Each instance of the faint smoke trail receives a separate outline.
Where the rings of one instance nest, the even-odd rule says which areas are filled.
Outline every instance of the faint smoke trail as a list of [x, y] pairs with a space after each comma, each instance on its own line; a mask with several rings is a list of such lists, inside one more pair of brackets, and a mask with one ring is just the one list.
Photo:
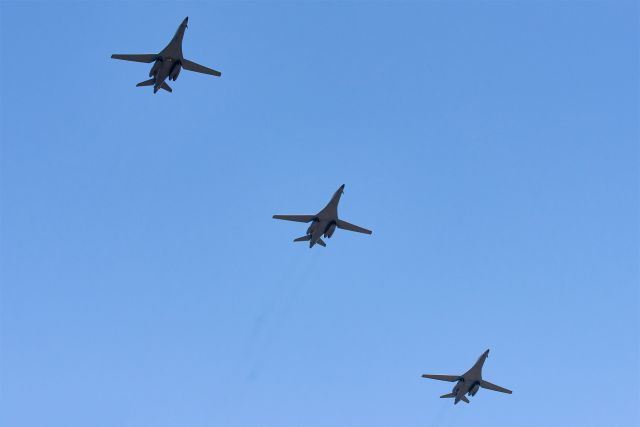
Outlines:
[[[318, 265], [322, 262], [322, 258], [311, 256], [301, 263], [298, 257], [292, 257], [280, 265], [282, 272], [279, 278], [270, 283], [265, 283], [264, 303], [256, 316], [247, 338], [247, 342], [243, 351], [245, 357], [239, 357], [232, 368], [233, 371], [238, 378], [238, 386], [229, 391], [227, 398], [240, 407], [244, 407], [250, 384], [258, 379], [267, 364], [270, 352], [278, 334], [295, 304], [296, 299], [299, 293], [306, 285], [311, 275], [315, 274]], [[229, 424], [234, 420], [228, 420]]]
[[277, 292], [271, 293], [270, 301], [266, 302], [266, 307], [256, 319], [251, 336], [252, 343], [255, 347], [256, 359], [247, 379], [256, 379], [265, 364], [274, 341], [294, 306], [298, 294], [304, 287], [320, 261], [316, 258], [309, 257], [304, 263], [288, 267], [279, 283], [284, 283]]
[[445, 423], [447, 416], [450, 412], [448, 406], [450, 405], [450, 401], [448, 400], [442, 402], [437, 412], [435, 412], [431, 421], [425, 427], [442, 427], [447, 423]]

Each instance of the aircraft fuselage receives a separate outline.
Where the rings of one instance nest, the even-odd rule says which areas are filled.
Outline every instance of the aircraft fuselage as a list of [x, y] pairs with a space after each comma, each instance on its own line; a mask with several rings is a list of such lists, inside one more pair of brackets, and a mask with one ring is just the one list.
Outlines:
[[167, 46], [158, 54], [158, 58], [155, 62], [151, 69], [149, 76], [154, 78], [154, 92], [157, 92], [167, 78], [170, 80], [176, 80], [180, 72], [183, 59], [182, 48], [182, 43], [185, 31], [187, 27], [188, 18], [185, 19], [178, 28], [174, 36]]
[[454, 387], [452, 391], [455, 395], [455, 399], [454, 403], [458, 403], [465, 395], [474, 396], [477, 392], [479, 388], [480, 384], [480, 379], [475, 379], [470, 378], [459, 380]]
[[307, 235], [311, 235], [310, 244], [311, 246], [315, 245], [321, 237], [330, 238], [335, 230], [337, 221], [337, 217], [333, 219], [314, 220], [307, 230]]
[[482, 379], [482, 369], [489, 352], [487, 350], [466, 373], [462, 375], [461, 379], [457, 382], [452, 391], [455, 395], [455, 399], [454, 403], [458, 403], [466, 395], [474, 396], [477, 392], [480, 386], [480, 383]]
[[343, 184], [334, 194], [329, 202], [316, 216], [312, 223], [307, 230], [306, 234], [310, 236], [310, 247], [313, 247], [321, 237], [331, 238], [336, 228], [338, 217], [337, 207], [344, 188]]

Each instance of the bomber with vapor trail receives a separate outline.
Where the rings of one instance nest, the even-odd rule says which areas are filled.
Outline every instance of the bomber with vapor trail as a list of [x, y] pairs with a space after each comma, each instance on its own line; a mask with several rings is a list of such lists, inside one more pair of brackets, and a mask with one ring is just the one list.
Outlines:
[[161, 88], [169, 92], [173, 92], [171, 88], [166, 82], [167, 78], [174, 81], [177, 79], [181, 69], [217, 76], [221, 76], [220, 72], [206, 67], [186, 59], [183, 57], [182, 44], [184, 33], [187, 27], [188, 17], [186, 17], [178, 28], [174, 36], [169, 43], [160, 53], [154, 54], [113, 54], [110, 58], [145, 63], [154, 63], [149, 74], [150, 79], [139, 83], [135, 86], [154, 86], [154, 94]]
[[480, 388], [483, 388], [508, 394], [512, 394], [512, 391], [496, 385], [482, 379], [482, 369], [490, 350], [486, 350], [472, 367], [465, 373], [461, 375], [441, 375], [425, 374], [421, 376], [425, 378], [444, 381], [457, 382], [451, 393], [440, 396], [442, 398], [454, 398], [454, 404], [456, 404], [461, 400], [469, 404], [469, 401], [465, 395], [474, 396]]
[[342, 194], [343, 194], [345, 185], [343, 183], [334, 194], [330, 201], [321, 211], [314, 215], [274, 215], [273, 218], [276, 219], [307, 223], [312, 222], [307, 231], [305, 236], [294, 239], [294, 242], [305, 241], [309, 241], [309, 248], [313, 247], [316, 243], [324, 247], [327, 246], [321, 237], [331, 238], [336, 228], [367, 234], [372, 234], [372, 231], [349, 223], [338, 218], [337, 208]]

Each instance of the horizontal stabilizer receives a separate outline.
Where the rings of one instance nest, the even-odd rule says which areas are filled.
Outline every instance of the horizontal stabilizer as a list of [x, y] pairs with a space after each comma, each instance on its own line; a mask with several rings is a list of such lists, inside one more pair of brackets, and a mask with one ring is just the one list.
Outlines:
[[115, 54], [111, 55], [112, 60], [113, 59], [125, 60], [129, 61], [146, 63], [150, 63], [158, 59], [158, 54]]
[[155, 78], [151, 78], [151, 79], [141, 82], [136, 85], [138, 87], [146, 86], [150, 86], [154, 84], [155, 82]]
[[172, 88], [165, 82], [163, 82], [161, 86], [161, 88], [169, 92], [172, 92]]
[[446, 394], [439, 397], [441, 398], [453, 398], [457, 395], [454, 393], [450, 393], [448, 394]]
[[425, 378], [444, 381], [453, 382], [457, 381], [461, 378], [460, 376], [448, 375], [441, 375], [423, 374], [422, 377]]
[[312, 221], [315, 217], [315, 215], [273, 215], [273, 218], [276, 219], [285, 220], [289, 221], [302, 222], [306, 223]]
[[209, 68], [185, 59], [181, 61], [182, 67], [187, 70], [216, 76], [221, 76], [221, 72]]
[[462, 397], [461, 395], [461, 400], [467, 403], [470, 403], [467, 397], [463, 395]]
[[312, 238], [311, 237], [310, 235], [307, 235], [294, 239], [294, 242], [308, 241]]
[[326, 247], [326, 243], [320, 238], [317, 240], [317, 244], [321, 245], [322, 247]]
[[487, 381], [481, 380], [479, 385], [483, 388], [499, 392], [510, 394], [512, 394], [512, 391], [502, 387], [498, 386]]
[[372, 231], [349, 223], [345, 221], [338, 219], [337, 222], [337, 226], [338, 228], [350, 231], [362, 233], [367, 234], [372, 234]]

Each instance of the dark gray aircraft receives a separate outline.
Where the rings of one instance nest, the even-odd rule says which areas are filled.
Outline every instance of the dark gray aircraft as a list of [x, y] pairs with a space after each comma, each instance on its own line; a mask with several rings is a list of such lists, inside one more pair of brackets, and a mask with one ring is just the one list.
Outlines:
[[154, 54], [113, 54], [110, 58], [130, 61], [146, 63], [154, 62], [149, 75], [151, 79], [139, 83], [135, 86], [154, 86], [154, 94], [161, 88], [172, 93], [171, 87], [164, 81], [167, 79], [175, 81], [177, 78], [182, 68], [191, 71], [217, 76], [221, 76], [220, 72], [195, 63], [184, 58], [182, 51], [182, 44], [184, 33], [187, 27], [188, 17], [183, 20], [178, 28], [174, 36], [169, 43], [160, 53]]
[[442, 398], [455, 398], [454, 404], [456, 404], [461, 400], [467, 403], [470, 403], [465, 394], [472, 396], [476, 394], [480, 387], [487, 389], [504, 393], [511, 394], [512, 391], [496, 385], [482, 379], [482, 369], [490, 350], [486, 350], [472, 367], [467, 372], [462, 375], [439, 375], [425, 374], [421, 377], [432, 379], [453, 382], [457, 382], [451, 393], [440, 396]]
[[327, 246], [321, 237], [331, 238], [336, 228], [368, 234], [372, 234], [372, 231], [360, 227], [339, 219], [337, 211], [339, 201], [344, 190], [344, 183], [334, 194], [330, 201], [321, 211], [314, 215], [274, 215], [273, 218], [277, 219], [307, 223], [312, 222], [307, 231], [305, 236], [294, 239], [294, 242], [305, 241], [309, 241], [309, 247], [311, 248], [317, 243], [324, 247]]

